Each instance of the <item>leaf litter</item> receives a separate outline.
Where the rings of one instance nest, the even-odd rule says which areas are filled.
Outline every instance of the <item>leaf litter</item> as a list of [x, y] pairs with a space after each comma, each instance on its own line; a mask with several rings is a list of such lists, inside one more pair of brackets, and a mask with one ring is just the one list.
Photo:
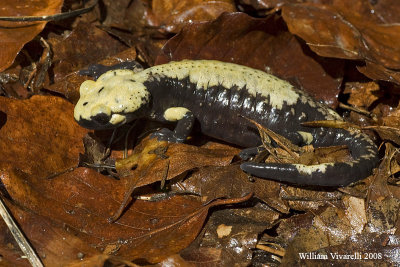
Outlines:
[[[19, 40], [3, 52], [0, 107], [0, 145], [3, 157], [0, 163], [1, 197], [46, 266], [69, 265], [126, 265], [171, 264], [188, 266], [277, 265], [311, 265], [316, 263], [314, 255], [329, 256], [324, 262], [334, 266], [345, 264], [398, 264], [399, 226], [399, 119], [399, 60], [397, 23], [400, 6], [394, 1], [317, 1], [301, 3], [294, 1], [184, 1], [174, 2], [137, 0], [132, 2], [120, 0], [112, 3], [105, 1], [107, 12], [103, 25], [99, 8], [74, 20], [46, 26], [40, 35], [51, 49], [51, 54], [43, 48], [37, 40], [30, 41], [16, 58], [17, 53], [27, 41], [14, 30], [6, 35]], [[145, 122], [138, 128], [135, 139], [125, 143], [126, 129], [121, 129], [117, 141], [110, 144], [111, 131], [90, 132], [79, 127], [73, 120], [73, 103], [77, 102], [79, 83], [88, 78], [77, 73], [95, 63], [109, 65], [137, 59], [144, 67], [182, 59], [215, 59], [251, 66], [283, 78], [333, 107], [339, 107], [347, 123], [315, 122], [317, 126], [352, 127], [368, 132], [380, 147], [383, 159], [372, 176], [345, 188], [328, 188], [296, 186], [250, 177], [239, 169], [238, 149], [197, 135], [192, 136], [187, 144], [166, 144], [143, 137], [158, 126]], [[317, 148], [303, 147], [298, 151], [284, 141], [285, 149], [274, 149], [275, 159], [307, 163], [347, 160], [350, 155], [344, 147]], [[27, 265], [4, 224], [0, 223], [3, 234], [0, 238], [0, 253], [5, 263]], [[122, 208], [120, 216], [112, 225], [107, 220]], [[351, 260], [337, 257], [351, 255], [371, 258]], [[52, 61], [49, 69], [41, 67], [47, 60]], [[102, 168], [94, 168], [82, 165], [83, 161]], [[28, 81], [42, 81], [39, 87]], [[40, 33], [31, 30], [31, 39]], [[124, 149], [130, 156], [124, 158]]]

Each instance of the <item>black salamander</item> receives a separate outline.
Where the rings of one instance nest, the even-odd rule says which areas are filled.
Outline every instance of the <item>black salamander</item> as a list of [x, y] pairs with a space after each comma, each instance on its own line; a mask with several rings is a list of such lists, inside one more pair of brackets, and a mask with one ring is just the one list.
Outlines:
[[262, 71], [239, 65], [210, 60], [185, 60], [152, 67], [136, 73], [130, 70], [111, 70], [100, 76], [97, 81], [86, 80], [80, 87], [80, 98], [75, 107], [74, 115], [76, 120], [81, 126], [91, 129], [103, 129], [115, 127], [139, 118], [147, 118], [163, 122], [178, 122], [174, 130], [163, 129], [153, 134], [157, 138], [174, 142], [184, 142], [191, 130], [196, 119], [199, 123], [203, 134], [247, 148], [241, 155], [245, 160], [255, 155], [261, 142], [257, 129], [248, 119], [252, 119], [273, 131], [286, 137], [296, 144], [311, 144], [317, 147], [339, 145], [348, 145], [353, 161], [312, 165], [244, 162], [240, 166], [242, 170], [258, 177], [298, 184], [328, 186], [344, 186], [367, 177], [378, 162], [377, 147], [368, 136], [360, 132], [329, 128], [314, 128], [302, 126], [301, 122], [320, 120], [343, 120], [338, 114], [326, 106], [317, 102], [301, 91], [296, 89], [289, 83]]

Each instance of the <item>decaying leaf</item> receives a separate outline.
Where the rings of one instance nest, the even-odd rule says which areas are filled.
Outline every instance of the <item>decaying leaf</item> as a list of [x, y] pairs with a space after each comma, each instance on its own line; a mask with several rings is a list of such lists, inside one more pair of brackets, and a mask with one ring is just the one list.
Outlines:
[[[386, 24], [379, 15], [375, 13], [372, 7], [359, 0], [352, 0], [350, 1], [341, 0], [335, 1], [331, 4], [315, 3], [287, 4], [282, 7], [282, 15], [288, 25], [290, 31], [305, 40], [310, 48], [319, 55], [328, 57], [352, 59], [360, 59], [372, 63], [372, 66], [367, 65], [364, 69], [363, 73], [367, 75], [379, 69], [381, 73], [395, 69], [400, 69], [400, 61], [399, 50], [397, 44], [400, 39], [400, 26], [396, 24]], [[376, 78], [383, 75], [390, 76], [387, 72], [386, 74], [371, 75], [371, 78]], [[395, 76], [390, 81], [397, 82]], [[374, 70], [369, 70], [370, 67], [374, 67]]]
[[[37, 40], [26, 45], [11, 68], [0, 76], [0, 95], [17, 98], [30, 98], [22, 101], [0, 96], [0, 180], [1, 196], [46, 266], [119, 265], [136, 266], [145, 264], [199, 266], [267, 265], [308, 266], [321, 263], [335, 265], [398, 265], [400, 192], [399, 181], [400, 107], [399, 4], [394, 0], [366, 1], [359, 0], [309, 1], [284, 0], [192, 1], [107, 0], [92, 12], [77, 18], [49, 24], [40, 38], [49, 45], [44, 52]], [[94, 63], [108, 65], [135, 60], [145, 67], [180, 59], [214, 59], [246, 65], [274, 74], [336, 108], [340, 94], [340, 114], [349, 115], [346, 122], [310, 122], [308, 126], [366, 130], [373, 134], [377, 145], [381, 141], [382, 162], [371, 176], [355, 185], [337, 189], [316, 187], [292, 186], [249, 176], [240, 170], [239, 149], [212, 142], [202, 146], [192, 145], [205, 137], [197, 136], [186, 144], [169, 144], [146, 138], [134, 147], [130, 157], [116, 161], [119, 181], [87, 167], [77, 167], [86, 132], [73, 121], [73, 105], [79, 97], [79, 86], [87, 77], [78, 75], [78, 71], [89, 68]], [[344, 147], [315, 148], [308, 146], [299, 149], [274, 136], [283, 149], [269, 148], [275, 155], [266, 161], [290, 162], [308, 164], [349, 160], [350, 156]], [[46, 24], [41, 22], [26, 22], [14, 23], [2, 21], [5, 47], [2, 51], [3, 69], [10, 65], [23, 45], [37, 35]], [[101, 141], [85, 139], [89, 166], [110, 167], [135, 140], [109, 142], [109, 131], [94, 133]], [[60, 12], [60, 2], [49, 4], [44, 1], [19, 1], [11, 3], [5, 1], [2, 16], [45, 15]], [[0, 221], [0, 252], [2, 264], [28, 266], [4, 224]], [[45, 81], [38, 87], [27, 86], [38, 79], [31, 75], [40, 64], [47, 65], [40, 74]], [[138, 121], [137, 135], [148, 135], [149, 125]], [[117, 221], [111, 224], [106, 220], [120, 209], [126, 207]], [[77, 2], [65, 1], [64, 10], [73, 10]], [[220, 13], [235, 10], [243, 11], [239, 13]], [[329, 257], [321, 261], [312, 257]]]
[[[147, 138], [141, 144], [136, 147], [131, 156], [126, 159], [116, 161], [117, 171], [126, 179], [138, 179], [135, 187], [138, 187], [159, 181], [172, 179], [181, 174], [193, 169], [205, 166], [226, 166], [231, 162], [234, 155], [238, 153], [238, 149], [233, 148], [229, 146], [216, 143], [209, 143], [201, 147], [192, 146], [185, 144], [176, 144], [178, 143], [167, 144], [167, 142], [160, 142], [153, 138]], [[138, 166], [131, 172], [133, 166]]]
[[152, 11], [158, 22], [158, 24], [168, 31], [173, 32], [177, 32], [185, 25], [195, 22], [201, 22], [214, 20], [216, 18], [223, 12], [234, 12], [235, 10], [234, 1], [230, 0], [221, 0], [217, 1], [203, 0], [192, 0], [188, 1], [176, 0], [171, 1], [159, 0], [154, 0], [152, 3]]
[[195, 24], [186, 26], [181, 32], [169, 40], [162, 50], [162, 54], [157, 58], [156, 64], [161, 64], [172, 60], [193, 59], [213, 59], [245, 65], [268, 72], [289, 81], [298, 87], [303, 89], [318, 98], [333, 106], [337, 104], [337, 96], [342, 80], [342, 62], [335, 60], [322, 59], [311, 54], [295, 37], [286, 31], [286, 27], [280, 19], [274, 16], [262, 19], [255, 19], [243, 13], [225, 13], [213, 22]]
[[382, 92], [379, 91], [379, 85], [373, 81], [368, 83], [347, 83], [345, 89], [343, 93], [345, 94], [349, 94], [349, 98], [347, 102], [355, 107], [367, 109], [377, 100], [382, 96]]
[[[54, 92], [60, 93], [64, 95], [67, 99], [74, 103], [78, 102], [79, 96], [79, 90], [80, 84], [89, 78], [88, 76], [82, 75], [76, 70], [81, 70], [87, 66], [85, 62], [89, 62], [88, 59], [82, 59], [80, 63], [82, 69], [74, 69], [76, 68], [75, 64], [71, 64], [71, 62], [63, 64], [64, 60], [60, 60], [60, 67], [61, 71], [58, 78], [59, 82], [52, 84], [48, 89]], [[135, 48], [123, 50], [123, 51], [99, 61], [98, 64], [109, 66], [117, 64], [121, 62], [129, 61], [133, 61], [137, 56]], [[58, 46], [64, 46], [68, 47], [72, 46], [74, 41], [65, 40], [65, 43], [61, 42]], [[104, 38], [103, 34], [99, 35], [101, 36], [97, 36], [98, 39]], [[107, 42], [105, 37], [105, 40], [99, 40], [100, 43]], [[93, 36], [92, 42], [95, 42], [96, 36]], [[68, 57], [65, 55], [59, 55], [59, 57]], [[71, 73], [65, 73], [68, 71], [74, 71]], [[93, 57], [90, 57], [90, 60], [93, 60]], [[65, 69], [62, 68], [64, 64]]]
[[[18, 53], [25, 44], [30, 41], [43, 30], [47, 22], [19, 22], [1, 21], [0, 19], [0, 63], [0, 71], [3, 71], [11, 65]], [[15, 1], [7, 0], [9, 1], [4, 0], [2, 3], [2, 7], [0, 10], [0, 16], [14, 17], [31, 16], [43, 16], [55, 14], [60, 12], [62, 7], [63, 1], [50, 1], [46, 0], [36, 1], [31, 1], [19, 0]]]
[[[257, 245], [259, 232], [266, 227], [270, 227], [278, 221], [279, 217], [279, 213], [262, 204], [257, 204], [251, 207], [242, 207], [241, 209], [233, 210], [220, 210], [213, 213], [210, 217], [205, 228], [204, 237], [201, 242], [200, 247], [205, 248], [220, 248], [221, 252], [221, 260], [220, 264], [223, 266], [231, 266], [235, 264], [246, 266], [251, 262], [251, 256]], [[246, 222], [246, 227], [243, 227], [243, 222]]]
[[63, 99], [56, 97], [34, 96], [27, 100], [14, 100], [0, 96], [0, 103], [1, 123], [0, 136], [7, 137], [0, 139], [0, 148], [3, 156], [0, 162], [1, 166], [12, 166], [21, 170], [31, 175], [39, 176], [44, 178], [69, 170], [77, 165], [79, 153], [83, 153], [83, 148], [82, 139], [87, 131], [76, 124], [73, 118], [73, 105]]
[[384, 66], [372, 62], [366, 61], [366, 65], [364, 66], [358, 66], [357, 69], [362, 73], [368, 77], [375, 80], [381, 80], [390, 82], [398, 84], [400, 84], [400, 72], [385, 68]]
[[[23, 207], [31, 213], [45, 218], [51, 224], [72, 232], [83, 244], [82, 253], [89, 256], [93, 254], [92, 246], [99, 251], [104, 250], [111, 254], [120, 255], [129, 260], [138, 259], [145, 259], [150, 262], [156, 262], [186, 247], [198, 234], [208, 213], [208, 209], [216, 205], [229, 204], [244, 201], [250, 197], [235, 199], [213, 201], [206, 205], [195, 198], [186, 196], [176, 196], [156, 202], [137, 200], [132, 204], [130, 208], [118, 222], [111, 224], [106, 219], [118, 209], [124, 188], [123, 184], [97, 173], [84, 168], [80, 168], [51, 180], [42, 180], [33, 176], [12, 168], [3, 169], [2, 182], [13, 202]], [[49, 248], [44, 243], [34, 245], [45, 253]], [[28, 238], [34, 241], [36, 232], [28, 232]], [[46, 256], [46, 260], [51, 261], [56, 259]]]
[[[56, 83], [49, 88], [56, 92], [61, 93], [72, 101], [76, 101], [79, 97], [78, 90], [81, 83], [88, 78], [73, 73], [85, 68], [87, 65], [95, 63], [123, 51], [126, 47], [103, 31], [92, 25], [88, 25], [82, 22], [77, 25], [77, 26], [66, 38], [59, 36], [51, 38], [49, 41], [54, 51], [53, 64], [54, 77], [52, 77]], [[133, 49], [133, 55], [134, 58], [137, 55]], [[129, 54], [125, 50], [125, 55]], [[125, 56], [123, 60], [128, 60]], [[117, 59], [114, 63], [115, 65], [118, 61]]]

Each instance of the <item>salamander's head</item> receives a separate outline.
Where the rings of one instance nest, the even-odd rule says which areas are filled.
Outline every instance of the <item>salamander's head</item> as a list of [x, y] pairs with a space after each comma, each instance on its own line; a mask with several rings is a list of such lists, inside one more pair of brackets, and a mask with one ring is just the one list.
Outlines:
[[97, 81], [88, 80], [82, 83], [80, 90], [80, 98], [75, 107], [74, 114], [75, 120], [83, 127], [91, 129], [106, 129], [113, 128], [143, 116], [143, 113], [147, 107], [150, 100], [150, 94], [146, 87], [142, 83], [135, 80], [135, 73], [130, 70], [113, 70], [105, 73], [99, 77]]

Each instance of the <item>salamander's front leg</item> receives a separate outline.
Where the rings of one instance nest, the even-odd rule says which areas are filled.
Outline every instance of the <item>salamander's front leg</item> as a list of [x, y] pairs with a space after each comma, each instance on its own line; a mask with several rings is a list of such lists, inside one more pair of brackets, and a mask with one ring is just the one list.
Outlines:
[[164, 119], [171, 122], [178, 121], [174, 131], [164, 128], [152, 134], [151, 138], [157, 137], [158, 140], [166, 141], [174, 143], [180, 143], [184, 142], [192, 130], [195, 118], [191, 111], [183, 107], [174, 107], [167, 109], [164, 113]]

